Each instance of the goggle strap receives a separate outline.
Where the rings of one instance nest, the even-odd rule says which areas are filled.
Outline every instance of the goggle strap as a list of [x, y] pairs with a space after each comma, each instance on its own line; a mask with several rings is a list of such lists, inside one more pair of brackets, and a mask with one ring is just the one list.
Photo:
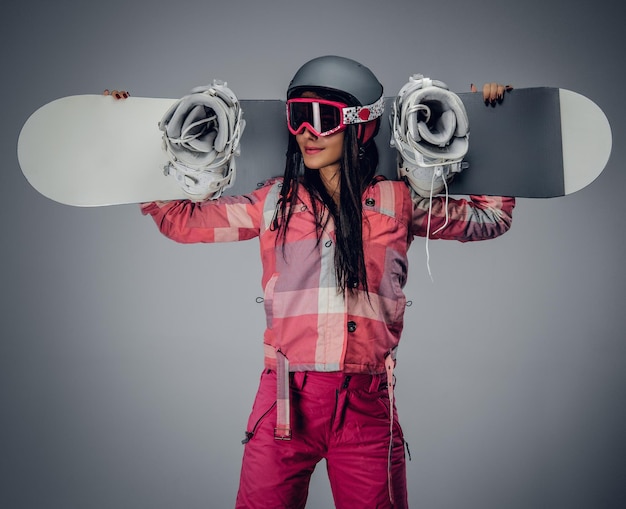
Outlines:
[[376, 102], [370, 105], [362, 106], [348, 107], [342, 108], [343, 120], [343, 124], [353, 124], [369, 122], [369, 121], [374, 120], [382, 115], [384, 111], [384, 97], [381, 96]]

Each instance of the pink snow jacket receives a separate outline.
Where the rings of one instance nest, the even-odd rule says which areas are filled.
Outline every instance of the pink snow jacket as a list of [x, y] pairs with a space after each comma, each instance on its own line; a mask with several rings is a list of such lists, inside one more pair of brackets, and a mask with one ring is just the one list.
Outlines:
[[[397, 347], [401, 335], [406, 300], [403, 290], [407, 277], [408, 264], [407, 251], [414, 236], [426, 236], [429, 200], [413, 195], [405, 183], [400, 181], [378, 180], [366, 189], [363, 198], [363, 242], [370, 298], [363, 291], [338, 293], [334, 264], [335, 230], [331, 220], [318, 243], [310, 196], [301, 188], [298, 204], [290, 222], [283, 249], [275, 228], [269, 228], [275, 215], [282, 180], [277, 178], [251, 194], [198, 203], [189, 201], [153, 202], [142, 206], [143, 213], [151, 215], [162, 233], [173, 240], [184, 243], [238, 241], [259, 237], [263, 271], [262, 278], [267, 325], [264, 335], [265, 367], [276, 370], [276, 354], [279, 350], [288, 359], [290, 371], [336, 371], [377, 374], [385, 371], [384, 358]], [[495, 238], [510, 228], [515, 199], [511, 198], [472, 196], [470, 200], [448, 200], [449, 224], [432, 238], [451, 239], [463, 242]], [[432, 205], [431, 232], [436, 231], [445, 221], [445, 198], [435, 197]]]

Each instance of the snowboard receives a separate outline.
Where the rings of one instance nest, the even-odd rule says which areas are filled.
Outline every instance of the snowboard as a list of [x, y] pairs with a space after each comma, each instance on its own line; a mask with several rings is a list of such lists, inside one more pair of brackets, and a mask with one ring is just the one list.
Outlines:
[[[78, 95], [57, 99], [36, 110], [24, 124], [18, 139], [18, 161], [25, 177], [36, 190], [48, 198], [67, 205], [90, 207], [164, 200], [183, 199], [187, 197], [173, 177], [163, 174], [168, 159], [162, 147], [162, 133], [158, 128], [159, 121], [177, 99], [134, 97], [117, 101], [110, 96], [96, 95]], [[470, 166], [455, 177], [448, 188], [451, 195], [479, 194], [535, 198], [548, 198], [569, 195], [587, 186], [599, 176], [609, 159], [612, 142], [610, 125], [603, 111], [591, 100], [575, 92], [559, 88], [540, 87], [516, 89], [509, 92], [502, 103], [494, 107], [484, 104], [481, 93], [459, 93], [469, 118], [469, 150], [464, 160]], [[285, 117], [285, 102], [280, 100], [240, 100], [246, 125], [241, 140], [234, 184], [224, 191], [225, 195], [245, 194], [252, 191], [269, 178], [283, 175], [288, 135]], [[390, 146], [389, 114], [393, 98], [385, 99], [385, 111], [376, 140], [380, 156], [379, 173], [390, 179], [397, 179], [396, 149]]]

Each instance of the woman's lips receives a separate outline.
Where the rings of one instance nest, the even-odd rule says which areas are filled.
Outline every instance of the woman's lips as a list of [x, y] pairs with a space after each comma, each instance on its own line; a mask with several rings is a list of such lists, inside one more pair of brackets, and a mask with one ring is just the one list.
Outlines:
[[312, 147], [305, 147], [305, 153], [308, 155], [313, 155], [317, 154], [323, 150], [322, 148]]

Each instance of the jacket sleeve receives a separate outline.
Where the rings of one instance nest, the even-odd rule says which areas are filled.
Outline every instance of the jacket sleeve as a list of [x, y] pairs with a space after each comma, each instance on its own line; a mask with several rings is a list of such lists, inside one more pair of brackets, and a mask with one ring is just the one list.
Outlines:
[[471, 195], [468, 199], [455, 199], [449, 198], [446, 205], [446, 197], [438, 196], [433, 198], [429, 220], [429, 198], [423, 198], [413, 193], [413, 218], [412, 231], [414, 235], [426, 237], [430, 219], [430, 238], [435, 239], [457, 240], [463, 242], [492, 239], [505, 233], [510, 228], [512, 220], [512, 212], [515, 205], [515, 198]]
[[151, 216], [162, 234], [171, 239], [183, 243], [207, 243], [237, 241], [250, 239], [258, 236], [263, 218], [264, 199], [270, 186], [267, 186], [247, 195], [220, 198], [203, 202], [194, 202], [187, 200], [145, 203], [141, 205], [142, 214]]

